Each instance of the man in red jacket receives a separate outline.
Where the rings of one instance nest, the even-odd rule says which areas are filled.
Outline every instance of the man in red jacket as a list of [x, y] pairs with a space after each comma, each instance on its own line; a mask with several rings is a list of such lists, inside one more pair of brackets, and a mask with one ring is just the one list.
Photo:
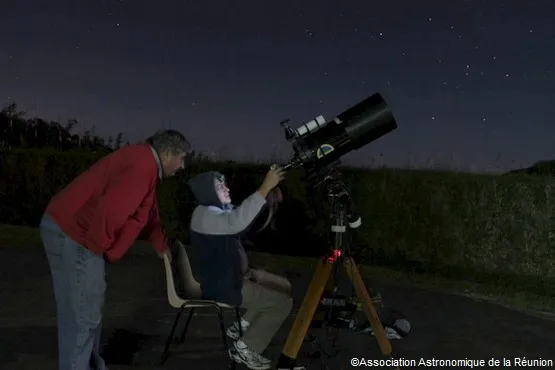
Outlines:
[[192, 148], [182, 133], [172, 130], [157, 132], [143, 144], [130, 145], [115, 151], [95, 163], [52, 198], [46, 209], [40, 225], [41, 235], [51, 272], [57, 309], [59, 370], [106, 370], [104, 361], [99, 354], [100, 335], [105, 289], [105, 262], [114, 263], [121, 259], [142, 231], [160, 256], [168, 251], [165, 235], [162, 228], [156, 196], [156, 187], [164, 177], [171, 176], [178, 170], [184, 168], [185, 159]]

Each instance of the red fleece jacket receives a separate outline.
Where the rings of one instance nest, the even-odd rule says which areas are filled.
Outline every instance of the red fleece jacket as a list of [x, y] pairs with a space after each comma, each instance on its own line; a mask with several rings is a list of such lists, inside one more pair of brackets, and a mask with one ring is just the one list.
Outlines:
[[76, 178], [50, 201], [46, 211], [69, 237], [97, 255], [103, 255], [107, 262], [113, 263], [121, 259], [142, 231], [158, 252], [163, 252], [166, 248], [166, 240], [161, 224], [156, 197], [156, 187], [160, 182], [157, 164], [149, 144], [137, 144], [124, 147], [102, 158]]

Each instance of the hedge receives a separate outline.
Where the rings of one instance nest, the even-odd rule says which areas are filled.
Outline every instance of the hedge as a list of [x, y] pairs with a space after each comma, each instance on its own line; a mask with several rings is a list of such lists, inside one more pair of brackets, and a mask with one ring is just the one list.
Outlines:
[[[363, 222], [349, 243], [351, 251], [359, 263], [377, 264], [408, 270], [430, 272], [476, 280], [494, 279], [505, 284], [525, 285], [529, 289], [555, 292], [555, 269], [553, 265], [555, 254], [555, 183], [552, 177], [541, 177], [518, 174], [508, 176], [429, 171], [417, 171], [386, 169], [375, 170], [344, 168], [343, 173]], [[103, 154], [78, 151], [64, 152], [41, 150], [0, 151], [0, 223], [37, 225], [49, 198]], [[285, 199], [276, 217], [274, 228], [253, 236], [256, 249], [276, 253], [316, 256], [327, 251], [330, 209], [323, 189], [313, 189], [303, 181], [302, 170], [291, 171], [282, 187]], [[267, 164], [220, 163], [196, 159], [181, 175], [166, 180], [160, 185], [158, 197], [164, 224], [169, 235], [188, 241], [187, 227], [194, 203], [186, 181], [197, 173], [216, 169], [224, 172], [230, 180], [232, 196], [237, 204], [256, 189], [266, 173]]]

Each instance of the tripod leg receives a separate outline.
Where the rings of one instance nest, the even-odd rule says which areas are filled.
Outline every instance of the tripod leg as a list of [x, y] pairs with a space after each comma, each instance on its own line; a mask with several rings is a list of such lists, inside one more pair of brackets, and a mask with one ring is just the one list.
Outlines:
[[288, 368], [279, 366], [280, 363], [289, 363], [296, 358], [304, 340], [306, 333], [321, 299], [324, 288], [332, 270], [334, 264], [323, 260], [317, 267], [297, 315], [291, 329], [283, 349], [280, 360], [278, 362], [278, 368]]
[[363, 305], [364, 310], [371, 325], [374, 331], [374, 335], [376, 338], [382, 353], [385, 356], [391, 357], [392, 351], [392, 347], [390, 342], [380, 321], [374, 305], [354, 260], [353, 258], [346, 258], [343, 265], [348, 276], [353, 286], [358, 298]]

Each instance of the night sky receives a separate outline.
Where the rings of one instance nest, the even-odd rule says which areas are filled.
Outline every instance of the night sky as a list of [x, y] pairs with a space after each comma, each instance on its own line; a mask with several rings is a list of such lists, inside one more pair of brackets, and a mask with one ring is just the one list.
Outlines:
[[220, 156], [242, 159], [290, 158], [292, 151], [278, 122], [291, 117], [294, 128], [322, 113], [328, 120], [377, 91], [387, 100], [397, 120], [398, 129], [344, 158], [346, 162], [371, 166], [449, 167], [460, 170], [497, 171], [527, 166], [538, 160], [555, 158], [555, 0], [409, 1], [269, 1], [101, 0], [1, 0], [0, 105], [14, 101], [31, 116], [55, 120], [78, 119], [83, 129], [94, 126], [97, 134], [107, 136], [122, 131], [132, 143], [166, 126], [182, 131], [199, 151], [217, 152]]

